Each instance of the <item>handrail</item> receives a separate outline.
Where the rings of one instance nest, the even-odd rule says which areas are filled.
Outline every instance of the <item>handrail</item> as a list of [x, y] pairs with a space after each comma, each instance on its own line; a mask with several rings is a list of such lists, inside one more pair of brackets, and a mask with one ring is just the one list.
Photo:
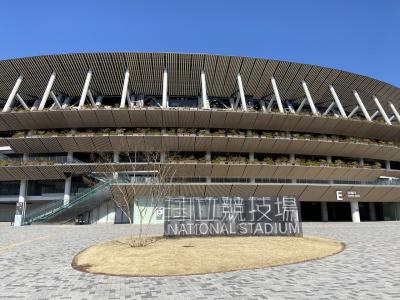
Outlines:
[[43, 207], [41, 207], [28, 213], [26, 219], [26, 223], [31, 223], [35, 221], [40, 219], [44, 219], [55, 214], [62, 210], [66, 209], [71, 208], [77, 204], [82, 202], [88, 199], [87, 197], [93, 195], [109, 186], [109, 182], [105, 181], [100, 181], [99, 183], [92, 187], [84, 190], [84, 191], [78, 194], [74, 197], [72, 199], [68, 204], [64, 204], [62, 200], [54, 201]]
[[337, 185], [366, 185], [389, 186], [400, 186], [400, 179], [394, 179], [390, 180], [384, 179], [380, 179], [372, 181], [331, 180], [297, 179], [297, 182], [294, 182], [290, 179], [269, 178], [257, 179], [252, 183], [250, 178], [225, 178], [222, 180], [215, 180], [213, 177], [211, 182], [207, 182], [206, 177], [174, 178], [170, 181], [166, 179], [162, 182], [158, 182], [157, 178], [147, 177], [132, 177], [128, 178], [119, 178], [110, 182], [111, 185], [126, 184], [151, 185], [155, 183], [160, 184], [205, 184], [209, 185], [222, 184], [252, 184], [256, 185], [263, 184], [278, 184], [301, 185], [314, 184]]

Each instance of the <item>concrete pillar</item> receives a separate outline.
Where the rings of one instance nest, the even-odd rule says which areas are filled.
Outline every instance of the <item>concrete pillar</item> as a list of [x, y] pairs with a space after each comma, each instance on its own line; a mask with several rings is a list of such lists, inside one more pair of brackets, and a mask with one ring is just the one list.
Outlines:
[[328, 207], [327, 202], [321, 202], [321, 217], [322, 221], [327, 222], [328, 222]]
[[[27, 186], [28, 181], [26, 180], [21, 180], [20, 183], [19, 197], [18, 200], [16, 207], [16, 211], [14, 219], [14, 226], [22, 226], [24, 220], [26, 208], [26, 204]], [[29, 156], [27, 155], [29, 154], [24, 153], [22, 159], [23, 161], [27, 161]], [[30, 132], [29, 130], [28, 135], [28, 136], [32, 134], [31, 130]]]
[[[249, 154], [249, 163], [254, 163], [255, 157], [254, 159], [254, 154], [255, 153], [251, 152]], [[250, 178], [250, 183], [254, 184], [255, 182], [255, 178], [253, 177], [254, 178]]]
[[391, 165], [390, 161], [385, 161], [385, 169], [387, 170], [391, 170]]
[[65, 186], [64, 190], [63, 203], [64, 205], [68, 205], [70, 201], [71, 188], [72, 182], [72, 177], [70, 174], [65, 180]]
[[[205, 156], [207, 163], [210, 163], [211, 165], [211, 152], [207, 151]], [[211, 177], [207, 177], [206, 180], [207, 183], [211, 183]]]
[[373, 202], [369, 202], [369, 206], [370, 220], [372, 221], [376, 221], [376, 216], [375, 203]]
[[231, 109], [234, 109], [235, 107], [234, 99], [233, 98], [229, 98], [230, 106]]
[[364, 160], [365, 159], [361, 158], [359, 160], [360, 165], [363, 166], [364, 166]]
[[18, 200], [16, 207], [16, 211], [14, 219], [14, 226], [22, 226], [24, 221], [26, 204], [26, 197], [27, 181], [25, 180], [21, 180], [20, 183], [19, 197]]
[[[120, 152], [116, 151], [113, 154], [113, 163], [119, 163], [120, 159]], [[113, 174], [113, 179], [118, 179], [118, 174], [119, 173], [115, 172]]]
[[[296, 163], [295, 162], [295, 154], [289, 154], [289, 162], [292, 164]], [[296, 183], [296, 179], [291, 179], [291, 183]]]
[[[70, 200], [71, 189], [72, 181], [72, 177], [70, 174], [65, 180], [64, 194], [63, 199], [63, 204], [65, 205], [69, 204]], [[69, 163], [73, 162], [73, 154], [72, 152], [68, 152], [67, 155], [67, 162]]]
[[165, 163], [166, 161], [166, 152], [160, 152], [160, 161], [161, 163]]
[[211, 152], [207, 151], [209, 152], [206, 152], [206, 156], [205, 154], [206, 160], [207, 162], [211, 162]]
[[351, 208], [352, 222], [355, 223], [359, 223], [360, 221], [359, 205], [357, 201], [352, 201], [354, 202], [350, 202]]
[[250, 153], [249, 154], [249, 162], [254, 162], [254, 153], [252, 152]]

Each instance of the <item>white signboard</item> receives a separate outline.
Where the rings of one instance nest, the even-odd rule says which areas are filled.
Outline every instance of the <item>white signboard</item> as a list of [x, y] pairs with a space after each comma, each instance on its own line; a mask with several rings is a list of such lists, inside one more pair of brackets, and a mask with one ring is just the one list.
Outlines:
[[336, 193], [336, 199], [337, 201], [350, 200], [360, 198], [360, 194], [359, 194], [355, 191], [345, 191], [337, 190]]

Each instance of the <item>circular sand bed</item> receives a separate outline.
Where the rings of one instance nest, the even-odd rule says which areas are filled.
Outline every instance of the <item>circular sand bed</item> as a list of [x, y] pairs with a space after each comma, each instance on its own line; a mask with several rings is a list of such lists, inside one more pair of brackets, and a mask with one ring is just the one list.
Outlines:
[[214, 237], [159, 238], [153, 243], [144, 247], [130, 247], [123, 239], [119, 240], [109, 241], [89, 247], [76, 255], [73, 260], [72, 265], [75, 269], [91, 273], [100, 274], [130, 276], [159, 276], [182, 275], [201, 274], [260, 268], [303, 262], [310, 260], [318, 259], [338, 253], [344, 249], [344, 244], [338, 241], [314, 237], [253, 237]]

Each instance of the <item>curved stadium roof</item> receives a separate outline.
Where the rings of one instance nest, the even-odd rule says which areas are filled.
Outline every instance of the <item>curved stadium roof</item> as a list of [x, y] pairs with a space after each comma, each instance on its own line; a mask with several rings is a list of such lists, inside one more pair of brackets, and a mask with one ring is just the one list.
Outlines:
[[304, 80], [307, 84], [315, 103], [320, 107], [328, 107], [333, 100], [328, 85], [333, 85], [345, 109], [350, 112], [357, 103], [352, 92], [356, 89], [369, 111], [376, 111], [376, 106], [372, 99], [373, 95], [377, 96], [385, 109], [389, 109], [387, 105], [388, 101], [393, 102], [396, 106], [400, 106], [400, 89], [387, 83], [364, 76], [340, 70], [312, 65], [258, 58], [197, 54], [155, 53], [98, 53], [51, 55], [0, 61], [0, 99], [7, 99], [18, 76], [25, 77], [18, 92], [27, 100], [41, 98], [52, 71], [57, 74], [53, 89], [71, 97], [79, 97], [87, 73], [90, 68], [93, 72], [91, 88], [101, 95], [116, 96], [121, 94], [125, 70], [129, 68], [130, 74], [129, 88], [133, 93], [149, 95], [162, 95], [162, 74], [164, 69], [168, 69], [168, 95], [173, 96], [196, 96], [200, 94], [200, 74], [203, 69], [206, 75], [208, 97], [231, 97], [237, 90], [236, 74], [241, 73], [245, 94], [257, 99], [268, 98], [273, 94], [270, 78], [275, 76], [282, 100], [290, 100], [294, 103], [300, 103], [305, 94], [300, 83]]

